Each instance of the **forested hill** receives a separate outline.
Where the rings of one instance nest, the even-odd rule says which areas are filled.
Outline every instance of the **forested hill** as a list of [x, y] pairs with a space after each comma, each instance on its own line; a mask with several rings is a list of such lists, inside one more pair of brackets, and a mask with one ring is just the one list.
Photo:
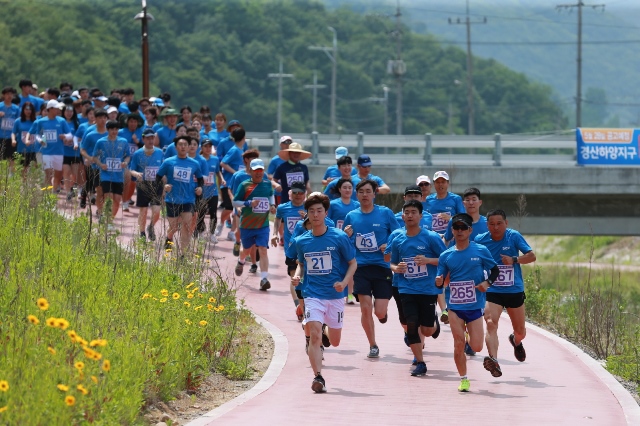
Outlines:
[[[327, 27], [334, 27], [338, 36], [337, 121], [341, 132], [383, 133], [384, 105], [370, 99], [383, 97], [383, 84], [389, 86], [389, 133], [395, 133], [395, 82], [387, 72], [387, 61], [395, 57], [394, 21], [382, 17], [358, 15], [345, 7], [329, 11], [318, 1], [205, 0], [148, 0], [148, 10], [156, 19], [149, 24], [151, 65], [151, 96], [168, 90], [177, 106], [207, 104], [215, 111], [224, 111], [228, 117], [240, 119], [251, 131], [270, 131], [276, 128], [277, 79], [268, 77], [268, 73], [277, 73], [280, 57], [284, 64], [284, 72], [295, 76], [283, 80], [283, 132], [309, 132], [312, 124], [312, 91], [303, 87], [312, 84], [314, 70], [318, 71], [318, 83], [328, 87], [318, 90], [318, 131], [328, 133], [331, 77], [331, 62], [323, 52], [310, 50], [309, 46], [331, 46], [332, 34]], [[14, 0], [1, 3], [4, 18], [0, 24], [0, 79], [3, 85], [16, 85], [20, 78], [29, 77], [42, 87], [57, 85], [63, 80], [99, 87], [106, 91], [113, 88], [131, 86], [141, 96], [140, 22], [132, 19], [140, 10], [140, 1], [34, 0]], [[416, 34], [402, 27], [402, 56], [407, 69], [404, 79], [404, 134], [448, 133], [449, 125], [460, 135], [466, 132], [467, 117], [465, 76], [466, 62], [465, 52], [457, 47], [440, 45], [432, 36]], [[475, 59], [476, 134], [511, 133], [559, 129], [566, 125], [566, 119], [552, 98], [552, 90], [492, 60]]]

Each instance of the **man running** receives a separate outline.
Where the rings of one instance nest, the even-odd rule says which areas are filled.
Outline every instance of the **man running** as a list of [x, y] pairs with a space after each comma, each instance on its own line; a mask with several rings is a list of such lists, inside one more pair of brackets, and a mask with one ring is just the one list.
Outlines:
[[382, 194], [387, 194], [391, 192], [389, 186], [378, 176], [370, 173], [372, 165], [372, 159], [367, 155], [360, 155], [357, 160], [357, 177], [362, 180], [367, 180], [365, 179], [373, 180], [377, 185], [377, 193]]
[[525, 300], [524, 285], [520, 265], [535, 262], [536, 256], [532, 249], [519, 232], [508, 227], [508, 223], [505, 211], [496, 209], [488, 212], [487, 217], [489, 231], [479, 235], [475, 238], [475, 242], [484, 245], [490, 251], [500, 270], [500, 274], [494, 283], [487, 291], [486, 297], [487, 301], [484, 316], [487, 326], [485, 339], [489, 355], [484, 358], [483, 366], [495, 377], [500, 377], [502, 373], [497, 360], [497, 355], [499, 342], [497, 333], [500, 317], [505, 307], [513, 325], [513, 332], [509, 337], [509, 341], [514, 349], [514, 356], [520, 362], [524, 362], [526, 358], [526, 353], [521, 341], [526, 337], [525, 320]]
[[[452, 227], [456, 244], [442, 253], [439, 259], [435, 283], [437, 287], [446, 286], [445, 295], [449, 313], [450, 328], [454, 339], [454, 359], [461, 381], [457, 391], [464, 392], [469, 392], [470, 385], [467, 374], [466, 356], [464, 352], [465, 338], [465, 324], [469, 335], [469, 343], [472, 349], [477, 352], [483, 348], [483, 322], [478, 320], [483, 316], [486, 298], [485, 292], [499, 276], [499, 270], [488, 249], [482, 245], [469, 241], [469, 237], [472, 232], [472, 217], [465, 213], [454, 215]], [[485, 278], [485, 271], [490, 271], [489, 277]]]
[[[353, 167], [351, 157], [347, 156], [344, 156], [337, 160], [337, 167], [340, 174], [340, 179], [335, 179], [334, 179], [328, 183], [323, 192], [330, 197], [331, 200], [341, 198], [339, 191], [335, 189], [337, 184], [341, 180], [350, 180], [355, 187], [361, 180], [357, 175], [352, 174]], [[357, 195], [354, 190], [352, 193], [352, 199], [357, 202]]]
[[312, 230], [296, 238], [297, 258], [298, 266], [291, 280], [292, 286], [298, 286], [305, 271], [305, 318], [303, 322], [306, 334], [310, 337], [308, 355], [314, 376], [311, 387], [315, 393], [326, 392], [326, 384], [322, 374], [322, 348], [323, 324], [327, 325], [326, 333], [332, 346], [339, 346], [343, 322], [344, 304], [342, 300], [348, 283], [352, 280], [357, 267], [354, 247], [344, 232], [327, 226], [325, 220], [330, 203], [326, 195], [319, 193], [311, 193], [305, 204]]

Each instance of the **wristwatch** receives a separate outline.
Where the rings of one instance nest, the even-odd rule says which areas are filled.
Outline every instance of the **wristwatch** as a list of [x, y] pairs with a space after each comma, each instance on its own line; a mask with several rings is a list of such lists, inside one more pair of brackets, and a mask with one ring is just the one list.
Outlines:
[[518, 264], [518, 256], [513, 256], [512, 258], [513, 264]]

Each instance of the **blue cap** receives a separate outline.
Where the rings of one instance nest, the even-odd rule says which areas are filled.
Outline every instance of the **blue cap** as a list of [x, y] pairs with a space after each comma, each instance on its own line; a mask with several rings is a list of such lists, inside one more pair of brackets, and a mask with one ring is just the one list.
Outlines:
[[157, 133], [151, 128], [147, 128], [142, 132], [142, 136], [144, 137], [153, 136]]
[[367, 155], [360, 155], [357, 161], [358, 165], [365, 167], [368, 167], [372, 165], [372, 162], [369, 156]]
[[251, 170], [262, 169], [264, 170], [264, 163], [262, 159], [256, 158], [251, 161], [250, 166]]
[[229, 120], [227, 127], [227, 131], [229, 131], [229, 128], [233, 126], [238, 126], [242, 127], [241, 123], [237, 120], [231, 120], [230, 122]]
[[339, 147], [335, 149], [336, 160], [339, 159], [344, 156], [348, 156], [349, 153], [347, 148], [345, 147]]
[[156, 106], [161, 107], [165, 107], [165, 105], [162, 99], [158, 97], [153, 97], [149, 98], [150, 103], [151, 103]]

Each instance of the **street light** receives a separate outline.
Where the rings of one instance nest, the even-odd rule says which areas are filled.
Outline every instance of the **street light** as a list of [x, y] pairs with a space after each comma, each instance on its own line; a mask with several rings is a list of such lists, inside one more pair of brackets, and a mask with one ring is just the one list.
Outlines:
[[142, 11], [134, 16], [134, 20], [141, 20], [141, 34], [142, 56], [142, 75], [143, 97], [148, 99], [149, 95], [149, 59], [148, 36], [148, 30], [147, 25], [149, 20], [153, 22], [154, 18], [151, 14], [147, 13], [147, 4], [146, 0], [142, 0]]
[[332, 78], [331, 97], [330, 118], [331, 134], [335, 134], [336, 126], [336, 92], [337, 70], [337, 60], [338, 56], [337, 43], [337, 33], [335, 29], [329, 26], [328, 28], [333, 34], [333, 42], [332, 47], [314, 46], [309, 46], [309, 50], [319, 50], [324, 51], [331, 61], [332, 63]]

